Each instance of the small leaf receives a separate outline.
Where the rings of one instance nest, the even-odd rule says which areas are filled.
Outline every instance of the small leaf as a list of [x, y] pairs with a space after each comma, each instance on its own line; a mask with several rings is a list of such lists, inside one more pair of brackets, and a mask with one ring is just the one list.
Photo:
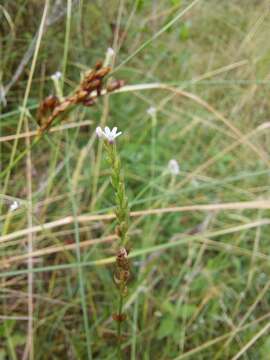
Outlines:
[[170, 316], [165, 316], [161, 321], [158, 332], [158, 339], [161, 339], [172, 334], [174, 330], [175, 326], [175, 320], [174, 318]]
[[184, 319], [190, 318], [195, 312], [197, 308], [195, 305], [191, 304], [184, 304], [179, 307], [179, 308], [176, 315], [181, 318]]
[[262, 359], [267, 359], [269, 355], [270, 351], [270, 336], [268, 336], [264, 341], [261, 347], [260, 348], [260, 352]]

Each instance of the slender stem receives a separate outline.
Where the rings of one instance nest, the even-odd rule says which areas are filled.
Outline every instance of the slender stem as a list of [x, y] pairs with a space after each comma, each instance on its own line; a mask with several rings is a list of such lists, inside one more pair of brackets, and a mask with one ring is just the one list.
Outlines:
[[[91, 337], [89, 325], [88, 308], [87, 307], [85, 277], [82, 266], [82, 260], [80, 248], [80, 239], [79, 224], [77, 220], [78, 212], [78, 208], [76, 200], [72, 191], [71, 173], [70, 164], [68, 160], [66, 163], [66, 172], [68, 181], [68, 185], [70, 190], [70, 198], [72, 209], [73, 215], [75, 220], [74, 223], [75, 236], [76, 246], [76, 257], [78, 265], [78, 277], [80, 297], [84, 323], [84, 327], [86, 338], [87, 359], [92, 360], [93, 356], [92, 355], [91, 341]], [[68, 145], [69, 141], [68, 134], [66, 134], [66, 142]], [[66, 150], [68, 156], [68, 152], [70, 149], [67, 145]]]
[[115, 211], [117, 222], [117, 232], [119, 236], [118, 253], [117, 251], [115, 277], [117, 280], [117, 285], [119, 293], [118, 304], [118, 312], [116, 316], [117, 322], [117, 347], [118, 359], [122, 358], [121, 348], [122, 338], [122, 324], [124, 320], [123, 309], [124, 297], [127, 291], [127, 283], [130, 275], [129, 260], [127, 259], [128, 255], [125, 247], [128, 240], [129, 213], [129, 209], [127, 197], [126, 198], [124, 179], [121, 170], [121, 162], [118, 155], [115, 142], [111, 143], [106, 141], [104, 143], [108, 155], [108, 159], [112, 170], [111, 177], [112, 188], [114, 189], [116, 206]]
[[26, 149], [22, 151], [1, 173], [0, 176], [0, 178], [2, 178], [10, 173], [12, 169], [20, 160], [24, 158], [33, 147], [39, 142], [40, 138], [41, 137], [37, 136], [36, 137], [32, 143], [29, 148], [24, 148]]
[[[122, 326], [122, 321], [118, 321], [117, 333], [118, 341], [118, 353], [121, 353], [121, 342]], [[119, 296], [118, 313], [119, 318], [121, 317], [123, 308], [123, 297], [120, 291]]]
[[67, 3], [67, 11], [66, 26], [65, 37], [64, 50], [62, 68], [61, 88], [61, 92], [63, 92], [63, 88], [66, 70], [67, 65], [68, 53], [69, 49], [70, 33], [71, 26], [72, 6], [72, 0], [68, 0]]
[[[29, 270], [28, 277], [28, 331], [27, 329], [28, 336], [27, 343], [22, 359], [25, 360], [25, 359], [34, 360], [34, 327], [33, 321], [34, 303], [33, 299], [34, 283], [34, 273], [32, 272], [33, 266], [33, 259], [31, 255], [33, 251], [33, 234], [29, 233], [27, 237], [28, 238], [27, 245], [28, 252], [29, 256], [28, 258], [27, 265]], [[32, 166], [31, 145], [31, 141], [29, 135], [25, 140], [26, 145], [26, 149], [28, 149], [26, 160], [26, 173], [27, 195], [28, 206], [27, 209], [27, 225], [30, 229], [33, 225], [33, 210], [32, 187]], [[28, 117], [25, 117], [25, 132], [29, 133], [29, 128]]]

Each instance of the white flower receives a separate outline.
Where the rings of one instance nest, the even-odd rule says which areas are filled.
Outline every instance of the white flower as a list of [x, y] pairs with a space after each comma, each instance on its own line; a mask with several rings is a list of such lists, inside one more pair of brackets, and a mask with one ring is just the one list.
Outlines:
[[112, 57], [115, 55], [115, 52], [113, 48], [109, 47], [107, 50], [107, 56]]
[[155, 107], [151, 106], [147, 111], [147, 114], [153, 117], [154, 116], [155, 116], [157, 111]]
[[62, 73], [59, 71], [58, 71], [52, 75], [51, 78], [51, 79], [55, 81], [59, 80], [62, 76]]
[[103, 64], [104, 67], [111, 66], [113, 65], [113, 60], [115, 56], [115, 52], [113, 48], [109, 47], [106, 52], [106, 55], [105, 60]]
[[96, 133], [99, 138], [103, 138], [107, 139], [110, 143], [114, 142], [114, 141], [118, 136], [122, 134], [122, 132], [118, 132], [117, 134], [117, 127], [114, 127], [111, 131], [109, 127], [105, 127], [104, 132], [101, 127], [97, 127], [96, 129]]
[[9, 210], [12, 212], [18, 209], [19, 207], [20, 206], [18, 201], [15, 201], [10, 205]]
[[180, 172], [180, 168], [178, 163], [177, 160], [173, 159], [171, 159], [168, 164], [168, 168], [169, 172], [173, 175], [178, 175]]

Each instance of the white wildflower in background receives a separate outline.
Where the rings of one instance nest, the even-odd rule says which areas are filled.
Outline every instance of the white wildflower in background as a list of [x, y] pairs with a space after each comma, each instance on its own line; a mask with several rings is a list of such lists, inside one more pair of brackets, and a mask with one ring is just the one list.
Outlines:
[[155, 116], [157, 111], [155, 107], [151, 106], [149, 109], [148, 107], [147, 114], [153, 117], [154, 116]]
[[115, 52], [113, 48], [109, 47], [107, 50], [107, 55], [111, 57], [115, 55]]
[[5, 108], [7, 104], [6, 95], [5, 97], [6, 93], [6, 92], [3, 86], [0, 84], [0, 105], [2, 101], [3, 104]]
[[111, 131], [109, 127], [105, 127], [105, 128], [103, 131], [101, 127], [97, 127], [96, 129], [96, 133], [99, 138], [103, 138], [108, 140], [111, 143], [115, 142], [114, 141], [118, 136], [122, 134], [122, 132], [121, 131], [117, 133], [117, 127], [114, 127]]
[[53, 81], [57, 97], [62, 101], [63, 100], [63, 96], [61, 84], [61, 79], [63, 75], [62, 74], [60, 71], [56, 71], [51, 77], [52, 81]]
[[20, 205], [18, 201], [15, 201], [10, 205], [9, 210], [12, 212], [18, 209]]
[[51, 77], [51, 79], [55, 81], [59, 80], [62, 76], [62, 73], [59, 71], [55, 72]]
[[105, 60], [103, 65], [104, 67], [108, 66], [113, 65], [113, 61], [115, 54], [115, 52], [113, 48], [109, 47], [107, 50]]
[[180, 168], [178, 163], [177, 160], [173, 159], [171, 159], [168, 164], [168, 168], [169, 172], [173, 175], [178, 175], [180, 172]]

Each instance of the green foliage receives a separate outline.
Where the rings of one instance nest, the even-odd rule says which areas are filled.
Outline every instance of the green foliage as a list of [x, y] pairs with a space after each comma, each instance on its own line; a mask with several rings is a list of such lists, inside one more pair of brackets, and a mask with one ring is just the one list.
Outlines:
[[171, 316], [166, 316], [161, 320], [159, 328], [157, 334], [158, 339], [160, 340], [164, 338], [164, 337], [171, 336], [171, 334], [173, 334], [175, 327], [175, 323], [176, 323], [175, 319]]
[[[169, 28], [163, 27], [193, 1], [168, 0], [106, 1], [72, 1], [69, 38], [65, 46], [66, 31], [66, 2], [50, 2], [50, 12], [56, 3], [60, 4], [55, 13], [60, 19], [45, 29], [38, 52], [25, 113], [18, 127], [34, 53], [6, 95], [7, 105], [0, 108], [1, 170], [0, 310], [0, 359], [22, 359], [28, 337], [28, 256], [29, 227], [34, 226], [32, 236], [35, 268], [33, 285], [34, 359], [87, 359], [87, 345], [94, 359], [116, 359], [116, 332], [111, 319], [118, 297], [112, 278], [116, 244], [108, 238], [119, 224], [122, 234], [127, 235], [127, 196], [132, 211], [160, 209], [157, 213], [130, 217], [129, 232], [132, 261], [132, 279], [125, 302], [128, 316], [124, 332], [123, 351], [127, 359], [205, 359], [230, 360], [263, 329], [269, 320], [269, 209], [242, 209], [198, 210], [196, 206], [261, 201], [269, 199], [269, 56], [270, 52], [268, 15], [269, 1], [220, 1], [216, 0], [200, 1]], [[14, 142], [16, 132], [25, 133], [29, 121], [29, 131], [37, 130], [36, 113], [39, 102], [54, 91], [51, 75], [62, 68], [65, 47], [69, 46], [63, 91], [65, 95], [72, 93], [80, 81], [82, 73], [104, 58], [107, 47], [116, 45], [117, 52], [112, 78], [125, 80], [126, 86], [141, 85], [140, 91], [136, 88], [102, 97], [94, 107], [77, 109], [64, 116], [57, 131], [46, 134], [31, 150], [29, 160], [25, 135]], [[44, 1], [3, 1], [0, 7], [0, 90], [10, 83], [40, 24]], [[102, 122], [123, 132], [117, 143], [118, 155], [109, 158], [113, 173], [95, 138], [94, 129]], [[246, 349], [243, 359], [269, 359], [270, 337], [266, 333]], [[167, 166], [170, 159], [176, 159], [181, 167], [180, 175], [174, 176], [169, 173]], [[164, 208], [195, 206], [189, 211], [162, 213]], [[142, 90], [143, 85], [163, 83], [175, 89], [153, 88]], [[92, 216], [112, 215], [116, 206], [117, 221], [98, 217], [92, 222]], [[147, 110], [151, 105], [157, 109], [155, 123], [149, 116]], [[14, 212], [8, 211], [13, 200], [20, 200], [20, 208]], [[83, 269], [83, 277], [78, 281], [78, 270]], [[22, 157], [16, 164], [14, 160], [18, 155]], [[85, 243], [92, 239], [103, 242]]]
[[262, 345], [260, 349], [260, 355], [262, 359], [267, 359], [268, 355], [269, 357], [270, 347], [270, 338], [268, 335], [264, 340]]

